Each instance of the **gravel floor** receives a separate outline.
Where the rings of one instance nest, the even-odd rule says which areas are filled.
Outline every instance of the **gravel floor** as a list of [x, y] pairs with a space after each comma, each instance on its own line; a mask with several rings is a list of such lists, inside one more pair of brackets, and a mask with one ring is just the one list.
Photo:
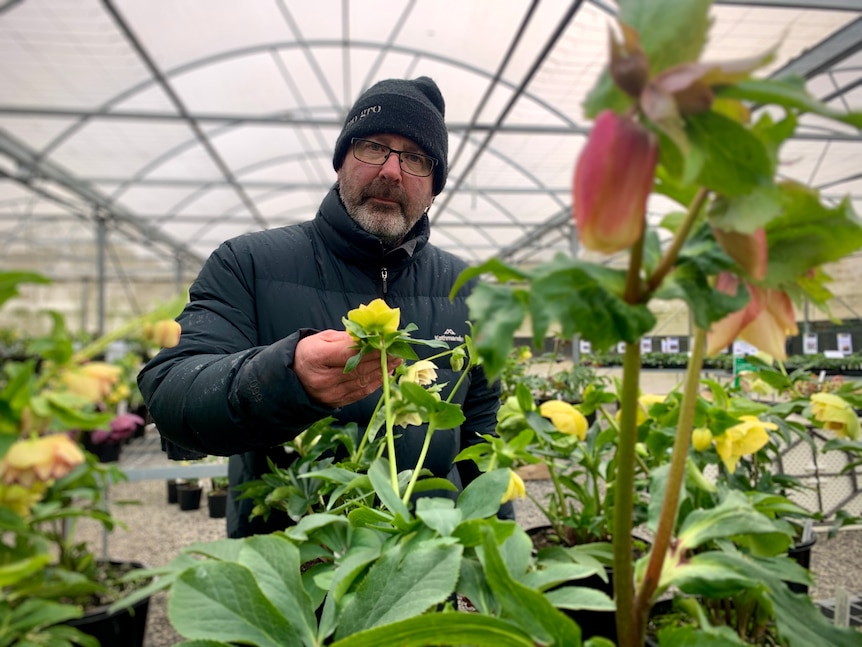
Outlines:
[[[141, 481], [116, 485], [111, 492], [114, 514], [127, 525], [127, 529], [118, 529], [107, 538], [107, 553], [111, 558], [136, 560], [149, 565], [160, 565], [168, 562], [185, 546], [195, 541], [211, 541], [225, 536], [225, 519], [210, 519], [204, 501], [200, 509], [195, 511], [181, 511], [178, 506], [167, 504], [165, 481]], [[836, 587], [843, 586], [854, 597], [862, 596], [862, 564], [859, 559], [862, 549], [862, 530], [847, 530], [830, 541], [820, 534], [812, 556], [812, 568], [817, 583], [812, 593], [816, 599], [832, 598]], [[148, 627], [145, 647], [166, 647], [182, 640], [167, 621], [167, 600], [165, 594], [158, 594], [151, 600], [148, 618]], [[528, 501], [519, 502], [515, 512], [524, 528], [543, 524], [543, 515]], [[78, 534], [101, 548], [104, 538], [96, 529], [82, 525]], [[528, 488], [539, 495], [547, 485], [545, 481], [527, 481]], [[117, 505], [124, 500], [138, 501], [133, 505]]]

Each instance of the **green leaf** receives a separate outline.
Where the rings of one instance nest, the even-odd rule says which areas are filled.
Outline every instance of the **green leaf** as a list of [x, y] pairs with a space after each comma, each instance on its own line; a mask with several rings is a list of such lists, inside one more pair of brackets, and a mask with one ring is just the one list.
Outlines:
[[12, 272], [0, 272], [0, 308], [8, 300], [19, 295], [18, 287], [22, 284], [50, 284], [51, 280], [41, 274], [30, 272], [14, 271]]
[[244, 566], [230, 562], [206, 562], [185, 571], [175, 582], [169, 598], [168, 609], [170, 621], [181, 635], [192, 639], [213, 640], [235, 643], [255, 644], [261, 647], [278, 647], [288, 644], [305, 645], [300, 634], [263, 594], [257, 584], [255, 574]]
[[685, 518], [678, 537], [679, 542], [686, 550], [691, 550], [709, 541], [752, 533], [773, 533], [781, 530], [774, 521], [757, 511], [741, 492], [731, 490], [722, 502], [715, 508], [694, 510]]
[[451, 536], [453, 532], [463, 519], [463, 511], [455, 508], [454, 502], [450, 499], [434, 498], [419, 498], [416, 503], [416, 516], [420, 519], [430, 528], [443, 537]]
[[780, 189], [772, 184], [756, 187], [749, 193], [737, 196], [719, 196], [711, 203], [709, 211], [709, 219], [712, 224], [721, 229], [750, 234], [765, 226], [782, 211]]
[[520, 269], [508, 265], [497, 258], [493, 258], [479, 265], [469, 267], [461, 272], [451, 290], [449, 295], [450, 299], [453, 299], [462, 286], [469, 281], [478, 277], [484, 274], [492, 274], [500, 283], [504, 283], [512, 281], [525, 281], [529, 276], [529, 274]]
[[482, 474], [467, 485], [458, 497], [457, 506], [463, 515], [464, 520], [487, 518], [496, 515], [500, 507], [502, 498], [508, 487], [510, 477], [508, 469], [499, 469]]
[[374, 488], [375, 492], [383, 505], [394, 515], [400, 515], [405, 519], [410, 519], [410, 514], [400, 497], [400, 493], [395, 490], [390, 479], [389, 468], [389, 460], [382, 458], [378, 458], [372, 464], [368, 471], [368, 475]]
[[239, 562], [256, 575], [257, 583], [263, 593], [287, 620], [301, 637], [302, 643], [306, 645], [315, 645], [317, 623], [314, 606], [308, 593], [303, 587], [301, 578], [299, 550], [284, 537], [277, 535], [261, 535], [247, 538], [239, 555]]
[[747, 194], [757, 188], [771, 185], [774, 169], [771, 157], [765, 145], [754, 133], [739, 122], [712, 111], [707, 111], [686, 117], [686, 129], [693, 149], [698, 149], [704, 155], [704, 162], [696, 179], [698, 183], [715, 192], [727, 196], [737, 196]]
[[568, 339], [577, 333], [584, 339], [591, 342], [596, 350], [608, 349], [620, 341], [632, 343], [655, 326], [655, 317], [644, 304], [629, 305], [621, 297], [625, 279], [625, 272], [585, 262], [559, 255], [553, 262], [542, 267], [534, 276], [530, 297], [530, 313], [532, 318], [534, 345], [540, 348], [548, 329], [554, 321], [561, 326], [560, 335]]
[[545, 593], [548, 599], [555, 607], [573, 610], [615, 611], [616, 607], [613, 600], [605, 593], [595, 588], [572, 586], [565, 586]]
[[744, 647], [748, 643], [743, 642], [733, 630], [726, 626], [702, 628], [690, 626], [679, 627], [675, 626], [670, 626], [658, 631], [659, 644], [663, 647]]
[[359, 631], [385, 625], [419, 615], [445, 601], [454, 589], [458, 576], [463, 548], [459, 545], [441, 540], [423, 541], [408, 551], [401, 544], [388, 547], [377, 562], [373, 564], [365, 578], [343, 607], [335, 638], [340, 639]]
[[716, 89], [716, 96], [738, 99], [759, 104], [770, 104], [779, 105], [787, 108], [815, 114], [850, 125], [858, 129], [862, 129], [862, 113], [858, 112], [850, 113], [839, 112], [820, 102], [809, 93], [805, 87], [806, 81], [802, 76], [786, 76], [778, 79], [748, 79], [731, 85]]
[[485, 530], [482, 559], [488, 584], [501, 607], [505, 617], [509, 617], [541, 644], [551, 644], [578, 647], [582, 644], [580, 629], [576, 623], [562, 613], [541, 593], [514, 580], [509, 573], [500, 555], [497, 543], [490, 530]]
[[845, 199], [833, 208], [822, 205], [816, 191], [799, 184], [789, 182], [781, 184], [783, 211], [782, 215], [770, 222], [766, 229], [769, 260], [766, 280], [771, 285], [793, 282], [812, 268], [838, 260], [862, 247], [862, 226], [849, 201]]
[[457, 614], [433, 614], [412, 618], [354, 634], [334, 643], [330, 647], [379, 647], [383, 645], [397, 645], [401, 647], [426, 647], [430, 645], [438, 645], [442, 647], [459, 647], [463, 645], [470, 645], [474, 647], [534, 647], [535, 643], [530, 637], [516, 628], [510, 623], [494, 617], [472, 613], [459, 613]]
[[479, 283], [465, 302], [468, 306], [471, 320], [475, 322], [473, 331], [475, 347], [484, 364], [485, 371], [490, 379], [494, 379], [505, 367], [507, 358], [513, 346], [514, 336], [527, 314], [528, 293], [523, 289], [517, 289], [507, 285], [495, 285]]

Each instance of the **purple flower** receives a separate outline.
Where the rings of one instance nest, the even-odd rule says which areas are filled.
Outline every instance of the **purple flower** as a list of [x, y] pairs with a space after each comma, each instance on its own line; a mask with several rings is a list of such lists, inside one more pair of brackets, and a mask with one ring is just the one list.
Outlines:
[[110, 422], [110, 430], [104, 430], [98, 429], [90, 432], [90, 439], [93, 444], [100, 444], [104, 443], [117, 444], [130, 437], [139, 426], [144, 424], [144, 419], [137, 415], [132, 413], [123, 413]]

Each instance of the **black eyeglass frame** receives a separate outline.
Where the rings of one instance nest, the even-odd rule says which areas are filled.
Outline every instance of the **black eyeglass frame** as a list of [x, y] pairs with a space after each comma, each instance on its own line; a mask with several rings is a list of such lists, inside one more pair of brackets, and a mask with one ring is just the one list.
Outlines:
[[[351, 148], [354, 158], [363, 163], [377, 166], [381, 166], [386, 163], [392, 153], [396, 153], [398, 157], [400, 169], [404, 172], [415, 177], [428, 177], [432, 175], [436, 167], [440, 161], [431, 156], [413, 151], [398, 150], [375, 141], [357, 137], [351, 139]], [[356, 153], [356, 142], [364, 142], [372, 144], [388, 150], [382, 161], [378, 163], [366, 161], [358, 157]], [[405, 167], [401, 154], [406, 154], [419, 156], [428, 160], [431, 162], [431, 166], [427, 174], [422, 175], [412, 172]]]

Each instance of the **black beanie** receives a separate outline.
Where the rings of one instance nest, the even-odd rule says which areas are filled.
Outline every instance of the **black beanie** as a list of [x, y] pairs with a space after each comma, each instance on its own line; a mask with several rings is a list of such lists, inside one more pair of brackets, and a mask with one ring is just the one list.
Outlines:
[[448, 171], [448, 134], [444, 119], [445, 103], [438, 87], [431, 78], [423, 76], [414, 80], [390, 79], [381, 81], [373, 85], [360, 96], [348, 114], [334, 151], [333, 164], [336, 171], [340, 169], [354, 137], [365, 138], [378, 134], [396, 134], [407, 138], [421, 146], [425, 153], [437, 159], [433, 180], [433, 194], [438, 195], [445, 185]]

